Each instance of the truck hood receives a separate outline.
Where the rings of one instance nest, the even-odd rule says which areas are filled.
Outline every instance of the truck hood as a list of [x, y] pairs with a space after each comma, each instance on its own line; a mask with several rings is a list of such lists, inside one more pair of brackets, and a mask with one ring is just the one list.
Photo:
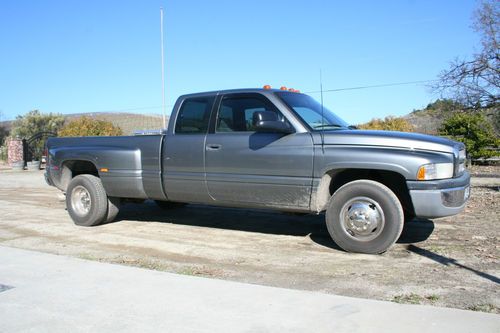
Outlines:
[[354, 130], [337, 130], [333, 131], [324, 131], [324, 145], [352, 145], [375, 146], [393, 147], [419, 150], [440, 151], [438, 152], [454, 153], [464, 147], [462, 143], [440, 137], [422, 134], [391, 131]]

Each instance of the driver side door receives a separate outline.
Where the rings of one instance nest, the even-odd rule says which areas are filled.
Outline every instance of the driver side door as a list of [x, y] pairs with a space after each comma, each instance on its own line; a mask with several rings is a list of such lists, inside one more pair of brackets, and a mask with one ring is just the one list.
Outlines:
[[276, 112], [279, 118], [286, 121], [277, 108], [263, 95], [256, 93], [223, 95], [219, 102], [214, 127], [207, 135], [205, 149], [205, 167], [208, 192], [212, 199], [220, 203], [237, 204], [245, 203], [251, 206], [283, 208], [309, 208], [312, 183], [313, 165], [313, 143], [310, 133], [295, 133], [289, 134], [269, 132], [257, 132], [252, 123], [253, 114], [258, 111]]

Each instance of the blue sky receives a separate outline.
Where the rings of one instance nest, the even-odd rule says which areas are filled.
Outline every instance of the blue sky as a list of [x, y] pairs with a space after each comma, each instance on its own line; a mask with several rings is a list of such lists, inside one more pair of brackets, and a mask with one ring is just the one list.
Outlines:
[[[306, 92], [319, 90], [319, 69], [323, 74], [323, 88], [328, 89], [434, 79], [455, 57], [469, 57], [478, 46], [478, 37], [471, 29], [471, 16], [477, 2], [470, 0], [321, 1], [317, 0], [299, 1], [267, 1], [121, 0], [52, 1], [2, 0], [0, 4], [0, 109], [3, 121], [37, 108], [44, 112], [73, 113], [126, 110], [137, 113], [161, 113], [161, 93], [159, 7], [165, 7], [166, 105], [172, 105], [180, 94], [221, 89], [286, 85]], [[425, 85], [406, 85], [389, 87], [324, 93], [325, 104], [348, 122], [353, 124], [388, 115], [401, 115], [425, 106], [436, 98]], [[318, 99], [320, 94], [310, 94]]]

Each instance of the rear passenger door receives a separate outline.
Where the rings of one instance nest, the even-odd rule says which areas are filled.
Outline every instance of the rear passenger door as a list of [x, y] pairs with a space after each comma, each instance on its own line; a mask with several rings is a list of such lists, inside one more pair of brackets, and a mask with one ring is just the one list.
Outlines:
[[308, 208], [310, 199], [313, 165], [313, 145], [311, 135], [307, 133], [295, 133], [289, 134], [265, 132], [256, 132], [252, 122], [253, 114], [258, 111], [269, 111], [277, 113], [278, 117], [286, 121], [277, 108], [264, 96], [258, 93], [244, 93], [223, 95], [219, 103], [214, 126], [207, 136], [205, 149], [206, 157], [205, 167], [208, 190], [210, 195], [215, 201], [231, 203], [244, 203], [260, 207], [296, 207]]
[[166, 136], [163, 148], [163, 178], [164, 190], [169, 200], [206, 203], [211, 201], [207, 191], [204, 166], [205, 142], [211, 112], [215, 96], [208, 96], [204, 97], [197, 97], [187, 98], [183, 100], [176, 118], [169, 121], [175, 121], [175, 126], [172, 134]]

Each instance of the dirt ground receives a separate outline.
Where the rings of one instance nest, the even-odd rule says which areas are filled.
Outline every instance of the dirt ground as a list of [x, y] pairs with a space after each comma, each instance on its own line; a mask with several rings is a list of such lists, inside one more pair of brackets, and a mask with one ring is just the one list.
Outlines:
[[346, 253], [338, 248], [329, 237], [324, 222], [324, 216], [292, 216], [276, 212], [222, 208], [192, 205], [169, 211], [163, 211], [151, 202], [124, 205], [115, 223], [89, 228], [75, 226], [70, 219], [59, 191], [46, 185], [43, 179], [43, 172], [17, 172], [0, 170], [0, 245], [165, 271], [281, 287], [316, 291], [348, 296], [386, 300], [404, 303], [425, 304], [499, 313], [500, 305], [499, 223], [500, 203], [500, 167], [494, 167], [486, 181], [473, 181], [472, 197], [465, 211], [457, 216], [433, 220], [416, 220], [407, 224], [400, 240], [391, 250], [382, 255], [367, 255]]

